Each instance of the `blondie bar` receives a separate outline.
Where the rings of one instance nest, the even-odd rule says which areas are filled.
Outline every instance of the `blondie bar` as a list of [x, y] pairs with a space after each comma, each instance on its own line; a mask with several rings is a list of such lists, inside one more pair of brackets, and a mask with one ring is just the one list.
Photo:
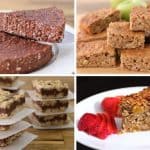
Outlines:
[[121, 50], [121, 67], [129, 70], [136, 71], [144, 71], [149, 72], [150, 70], [150, 46], [148, 45], [146, 45], [145, 48], [140, 50], [138, 49], [133, 50], [129, 49], [125, 50]]
[[97, 11], [91, 12], [89, 13], [82, 17], [82, 18], [80, 22], [80, 28], [86, 31], [87, 33], [92, 34], [100, 33], [101, 32], [107, 28], [110, 22], [119, 21], [120, 19], [120, 12], [118, 10], [110, 9], [102, 9]]
[[131, 12], [130, 17], [130, 29], [134, 31], [142, 31], [146, 32], [147, 36], [149, 31], [150, 33], [150, 9], [143, 7], [134, 7]]
[[107, 31], [107, 44], [114, 48], [122, 49], [133, 48], [144, 48], [145, 37], [145, 33], [143, 32], [134, 32], [129, 29], [129, 22], [113, 22], [115, 23], [110, 23], [108, 28]]
[[77, 66], [80, 67], [114, 67], [116, 64], [116, 53], [115, 49], [108, 46], [106, 40], [94, 40], [96, 41], [84, 42], [78, 42], [77, 45]]

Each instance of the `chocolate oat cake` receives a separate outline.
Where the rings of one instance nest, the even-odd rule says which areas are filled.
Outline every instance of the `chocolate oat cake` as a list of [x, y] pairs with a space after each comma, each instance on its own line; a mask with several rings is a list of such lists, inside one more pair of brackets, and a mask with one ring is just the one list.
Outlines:
[[125, 69], [127, 69], [133, 71], [143, 71], [150, 72], [150, 47], [149, 45], [145, 45], [145, 48], [143, 49], [136, 49], [132, 50], [132, 49], [121, 50], [121, 67]]
[[131, 49], [138, 48], [144, 48], [145, 37], [145, 33], [143, 32], [135, 32], [131, 31], [129, 27], [130, 25], [130, 23], [128, 22], [112, 22], [114, 23], [110, 23], [108, 28], [107, 29], [107, 44], [112, 47], [114, 48], [123, 49], [128, 49], [133, 48]]
[[84, 42], [78, 42], [77, 45], [77, 66], [80, 67], [112, 67], [116, 66], [116, 53], [115, 49], [109, 46], [107, 46], [107, 44], [106, 40], [94, 40], [96, 41]]
[[59, 80], [45, 80], [47, 81], [39, 80], [34, 80], [32, 83], [33, 87], [37, 92], [38, 93], [44, 98], [62, 98], [68, 95], [68, 90], [69, 92], [68, 85], [67, 83], [64, 83]]
[[20, 36], [33, 39], [40, 41], [51, 42], [61, 42], [63, 38], [64, 34], [65, 24], [65, 18], [62, 10], [59, 9], [55, 7], [49, 7], [51, 8], [46, 8], [35, 10], [26, 10], [10, 12], [3, 13], [2, 11], [0, 14], [0, 20], [1, 24], [0, 26], [0, 30], [6, 32]]
[[48, 63], [52, 58], [53, 54], [52, 51], [52, 47], [48, 45], [41, 44], [34, 41], [28, 40], [30, 39], [25, 39], [20, 37], [11, 35], [3, 32], [0, 32], [0, 73], [3, 74], [9, 74], [24, 73], [28, 73], [38, 69], [42, 67]]
[[5, 118], [9, 117], [13, 114], [20, 108], [25, 104], [25, 98], [24, 94], [13, 94], [7, 91], [1, 90], [0, 91], [0, 118]]
[[120, 12], [117, 10], [109, 8], [110, 9], [103, 9], [92, 12], [89, 13], [82, 17], [82, 18], [80, 22], [80, 28], [86, 31], [87, 33], [92, 34], [100, 33], [101, 32], [107, 28], [110, 22], [119, 21], [120, 19]]
[[121, 110], [121, 115], [123, 119], [122, 124], [122, 132], [132, 132], [139, 131], [150, 130], [150, 96], [150, 92], [149, 87], [148, 89], [144, 89], [144, 90], [138, 93], [137, 93], [122, 97], [121, 102], [121, 106], [120, 104]]

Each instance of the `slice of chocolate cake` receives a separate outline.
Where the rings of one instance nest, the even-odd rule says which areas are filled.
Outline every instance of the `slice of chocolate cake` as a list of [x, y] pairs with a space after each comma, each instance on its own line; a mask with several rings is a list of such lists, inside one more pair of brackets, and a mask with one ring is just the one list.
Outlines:
[[48, 63], [52, 58], [53, 55], [51, 46], [38, 43], [37, 42], [15, 36], [2, 32], [0, 32], [0, 73], [3, 74], [9, 74], [24, 73], [28, 73], [38, 69], [42, 67]]
[[62, 10], [59, 9], [55, 7], [50, 7], [52, 8], [47, 8], [35, 10], [30, 10], [16, 11], [7, 13], [0, 13], [0, 20], [1, 24], [0, 26], [0, 30], [6, 32], [16, 35], [25, 37], [41, 41], [50, 42], [58, 42], [62, 41], [64, 34], [65, 22], [65, 18]]

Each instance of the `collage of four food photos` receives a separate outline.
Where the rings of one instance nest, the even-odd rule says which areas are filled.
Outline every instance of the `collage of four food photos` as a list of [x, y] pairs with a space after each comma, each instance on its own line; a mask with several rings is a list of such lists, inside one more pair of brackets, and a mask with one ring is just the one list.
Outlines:
[[49, 0], [6, 0], [0, 2], [0, 106], [0, 150], [150, 150], [150, 76], [150, 0]]

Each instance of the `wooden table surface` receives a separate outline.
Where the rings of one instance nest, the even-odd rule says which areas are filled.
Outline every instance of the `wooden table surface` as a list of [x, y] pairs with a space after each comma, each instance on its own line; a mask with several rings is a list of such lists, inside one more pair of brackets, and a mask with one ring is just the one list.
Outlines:
[[31, 9], [42, 8], [52, 6], [57, 6], [59, 8], [63, 9], [64, 12], [66, 17], [67, 23], [72, 26], [74, 26], [74, 0], [6, 0], [2, 1], [2, 0], [0, 2], [0, 9], [11, 9], [15, 10], [20, 9]]
[[[37, 135], [38, 135], [38, 138], [28, 145], [25, 149], [26, 150], [73, 150], [74, 148], [74, 129], [70, 129], [52, 130], [39, 130], [31, 128], [29, 128], [28, 131]], [[31, 82], [34, 79], [40, 79], [44, 80], [51, 79], [59, 79], [63, 81], [64, 82], [68, 83], [69, 86], [72, 91], [74, 91], [74, 79], [71, 77], [19, 77], [19, 79], [20, 79], [26, 82], [26, 83], [23, 88], [24, 89], [32, 89]], [[74, 116], [74, 114], [70, 114], [71, 119], [73, 120]]]

